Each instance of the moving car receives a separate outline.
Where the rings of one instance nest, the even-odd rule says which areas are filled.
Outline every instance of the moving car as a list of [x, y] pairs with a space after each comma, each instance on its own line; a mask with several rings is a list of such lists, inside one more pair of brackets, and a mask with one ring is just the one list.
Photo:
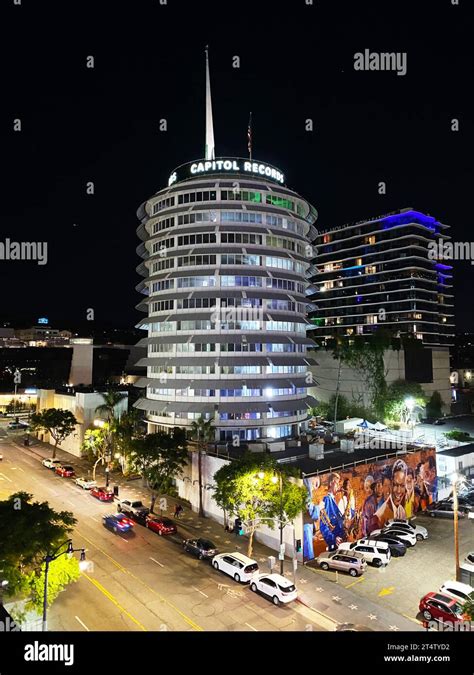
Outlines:
[[104, 486], [94, 486], [90, 491], [90, 495], [91, 495], [100, 501], [105, 502], [112, 502], [114, 499], [114, 495], [113, 491], [108, 488]]
[[430, 592], [421, 599], [419, 605], [419, 609], [425, 620], [430, 621], [434, 619], [453, 624], [457, 623], [463, 620], [463, 613], [461, 604], [451, 597], [443, 593], [436, 593]]
[[297, 599], [297, 590], [293, 583], [289, 581], [281, 574], [258, 574], [254, 576], [250, 584], [250, 589], [254, 592], [259, 592], [271, 598], [275, 605], [282, 603], [288, 603]]
[[188, 539], [183, 541], [183, 547], [186, 552], [189, 552], [196, 556], [200, 559], [204, 558], [209, 559], [215, 556], [218, 552], [217, 548], [213, 542], [209, 540], [200, 538], [198, 539]]
[[444, 583], [440, 588], [440, 593], [448, 595], [456, 600], [461, 603], [463, 603], [469, 599], [474, 599], [474, 588], [467, 584], [451, 580]]
[[407, 530], [401, 529], [395, 526], [389, 527], [385, 526], [380, 530], [375, 530], [372, 534], [377, 535], [381, 533], [384, 534], [388, 534], [392, 537], [401, 541], [407, 546], [411, 547], [416, 545], [417, 541], [415, 534]]
[[[432, 517], [454, 518], [454, 508], [452, 503], [444, 501], [445, 502], [436, 502], [432, 504], [428, 505], [427, 513]], [[462, 510], [458, 509], [458, 517], [461, 518], [465, 517], [465, 514]]]
[[417, 541], [426, 540], [428, 537], [428, 531], [425, 527], [412, 523], [407, 520], [397, 519], [391, 519], [386, 522], [384, 527], [395, 527], [400, 530], [405, 530], [415, 534]]
[[149, 529], [155, 532], [160, 535], [164, 535], [173, 534], [177, 532], [177, 528], [173, 521], [168, 518], [149, 514], [146, 517], [145, 526]]
[[55, 473], [60, 476], [70, 478], [74, 476], [75, 474], [74, 469], [72, 466], [68, 465], [61, 465], [56, 467]]
[[117, 511], [122, 512], [126, 514], [131, 518], [142, 525], [146, 525], [146, 517], [151, 511], [139, 500], [124, 499], [126, 500], [120, 500], [117, 505]]
[[75, 484], [76, 484], [83, 489], [88, 490], [89, 490], [97, 485], [96, 481], [85, 477], [79, 477], [74, 480]]
[[131, 531], [134, 525], [132, 521], [123, 514], [119, 513], [120, 514], [111, 514], [103, 516], [103, 526], [117, 534], [119, 532], [124, 533]]
[[61, 466], [61, 461], [57, 459], [45, 458], [42, 462], [43, 466], [44, 466], [49, 469], [55, 469], [59, 466]]
[[369, 539], [361, 539], [355, 542], [343, 542], [339, 547], [339, 552], [343, 551], [358, 552], [362, 553], [367, 563], [371, 564], [376, 567], [389, 564], [391, 557], [390, 546], [386, 542]]
[[216, 570], [221, 571], [234, 578], [234, 581], [246, 583], [250, 582], [255, 574], [259, 572], [259, 567], [256, 561], [238, 552], [232, 553], [224, 553], [215, 555], [212, 560], [212, 565]]
[[316, 562], [322, 570], [334, 569], [347, 572], [353, 577], [362, 575], [366, 569], [367, 563], [362, 553], [356, 552], [351, 552], [340, 550], [328, 551], [323, 552], [316, 558]]
[[376, 535], [372, 532], [370, 536], [372, 540], [373, 539], [377, 541], [383, 541], [388, 543], [392, 556], [393, 557], [401, 557], [405, 555], [407, 548], [407, 544], [398, 539], [393, 536], [391, 536], [389, 532], [385, 533], [383, 532], [378, 535]]

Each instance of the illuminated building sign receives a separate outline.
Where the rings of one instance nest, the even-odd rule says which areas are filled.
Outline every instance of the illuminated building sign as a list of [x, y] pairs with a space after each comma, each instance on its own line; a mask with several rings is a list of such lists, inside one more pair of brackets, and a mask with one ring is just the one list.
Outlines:
[[38, 324], [47, 325], [49, 323], [49, 319], [45, 317], [43, 317], [38, 319]]
[[213, 160], [203, 160], [182, 165], [173, 171], [168, 182], [168, 186], [181, 181], [202, 175], [226, 173], [231, 174], [248, 174], [254, 176], [258, 176], [282, 184], [285, 182], [284, 175], [280, 170], [268, 164], [255, 161], [238, 158], [221, 158]]

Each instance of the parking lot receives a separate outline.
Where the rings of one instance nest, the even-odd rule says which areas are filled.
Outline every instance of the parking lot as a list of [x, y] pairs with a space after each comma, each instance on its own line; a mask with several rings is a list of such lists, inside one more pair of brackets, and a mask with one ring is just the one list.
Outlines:
[[[432, 518], [421, 515], [412, 521], [427, 528], [429, 535], [428, 539], [417, 543], [415, 547], [408, 549], [405, 556], [398, 558], [392, 558], [388, 566], [378, 569], [368, 566], [364, 576], [354, 579], [344, 573], [339, 573], [336, 581], [336, 573], [332, 571], [325, 572], [321, 570], [317, 572], [352, 590], [356, 594], [369, 599], [404, 616], [413, 620], [419, 620], [418, 603], [422, 596], [431, 591], [437, 591], [444, 582], [455, 578], [454, 535], [453, 519]], [[459, 521], [459, 535], [460, 561], [462, 562], [468, 551], [474, 550], [474, 520], [466, 518]]]

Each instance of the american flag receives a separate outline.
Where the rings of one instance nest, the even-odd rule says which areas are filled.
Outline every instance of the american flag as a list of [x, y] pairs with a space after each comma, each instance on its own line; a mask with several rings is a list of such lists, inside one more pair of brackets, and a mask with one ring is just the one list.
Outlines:
[[247, 135], [248, 137], [248, 146], [249, 158], [252, 159], [252, 114], [250, 111], [250, 114], [248, 126], [248, 131]]

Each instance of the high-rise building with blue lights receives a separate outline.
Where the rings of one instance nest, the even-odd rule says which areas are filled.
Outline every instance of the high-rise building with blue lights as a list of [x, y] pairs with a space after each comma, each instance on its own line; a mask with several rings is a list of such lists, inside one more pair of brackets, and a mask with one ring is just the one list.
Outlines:
[[395, 336], [410, 336], [419, 340], [427, 347], [449, 347], [454, 341], [452, 266], [444, 263], [430, 255], [430, 243], [449, 240], [448, 227], [429, 215], [407, 208], [394, 213], [350, 224], [319, 230], [315, 243], [319, 254], [312, 268], [311, 278], [316, 290], [311, 299], [319, 308], [310, 315], [315, 328], [314, 337], [323, 343], [336, 336], [345, 337], [370, 335], [381, 327], [391, 330]]

